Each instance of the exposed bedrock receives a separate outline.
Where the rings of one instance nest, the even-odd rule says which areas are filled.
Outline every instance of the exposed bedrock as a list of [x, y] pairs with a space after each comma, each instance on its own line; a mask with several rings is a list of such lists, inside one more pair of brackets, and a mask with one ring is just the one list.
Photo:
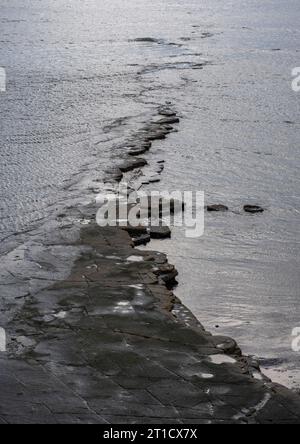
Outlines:
[[[2, 319], [8, 335], [8, 352], [0, 354], [1, 372], [0, 423], [162, 423], [231, 423], [300, 423], [300, 398], [283, 387], [252, 378], [248, 358], [242, 356], [236, 343], [229, 338], [213, 337], [197, 324], [193, 317], [168, 288], [176, 284], [177, 271], [167, 260], [165, 255], [131, 248], [131, 236], [124, 230], [116, 228], [101, 228], [96, 225], [83, 227], [78, 240], [70, 238], [68, 230], [60, 229], [49, 241], [49, 247], [39, 251], [37, 259], [43, 266], [43, 279], [53, 279], [46, 287], [33, 286], [34, 277], [27, 274], [23, 286], [31, 282], [31, 292], [15, 302], [1, 308], [10, 314]], [[66, 279], [53, 274], [51, 263], [57, 270], [67, 259], [67, 246], [79, 254], [71, 273]]]

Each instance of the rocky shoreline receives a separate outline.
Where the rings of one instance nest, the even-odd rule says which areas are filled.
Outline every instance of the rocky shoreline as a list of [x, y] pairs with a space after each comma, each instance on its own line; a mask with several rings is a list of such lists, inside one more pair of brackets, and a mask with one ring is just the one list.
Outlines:
[[27, 297], [7, 326], [11, 334], [11, 343], [8, 353], [0, 356], [1, 374], [0, 423], [220, 423], [300, 423], [300, 401], [298, 396], [284, 388], [262, 379], [258, 365], [243, 357], [235, 342], [228, 338], [214, 337], [207, 333], [167, 287], [164, 278], [174, 269], [168, 265], [165, 255], [154, 252], [143, 252], [133, 248], [130, 236], [123, 230], [116, 228], [101, 228], [91, 225], [81, 230], [80, 238], [74, 244], [67, 233], [57, 244], [67, 249], [70, 245], [81, 252], [68, 279], [55, 282], [52, 286]]
[[[300, 398], [292, 392], [271, 382], [261, 374], [258, 363], [244, 356], [234, 340], [207, 333], [193, 315], [175, 296], [172, 289], [177, 273], [164, 254], [140, 250], [136, 248], [143, 233], [133, 233], [128, 229], [99, 227], [94, 222], [96, 207], [91, 205], [70, 208], [67, 215], [60, 215], [51, 230], [37, 230], [42, 248], [38, 249], [36, 240], [31, 247], [31, 257], [25, 274], [11, 270], [4, 284], [13, 300], [6, 299], [1, 314], [1, 324], [8, 333], [8, 351], [0, 354], [1, 376], [0, 423], [196, 423], [300, 423]], [[111, 184], [111, 177], [118, 183], [123, 179], [136, 188], [159, 177], [163, 170], [161, 160], [144, 175], [141, 167], [149, 167], [146, 159], [138, 157], [149, 151], [153, 142], [165, 139], [180, 119], [169, 105], [158, 110], [158, 114], [122, 149], [121, 164], [108, 172], [107, 182]], [[74, 261], [71, 274], [67, 277], [61, 272], [66, 261]], [[41, 268], [33, 275], [29, 268], [33, 263]], [[10, 288], [18, 282], [19, 293], [12, 294]]]

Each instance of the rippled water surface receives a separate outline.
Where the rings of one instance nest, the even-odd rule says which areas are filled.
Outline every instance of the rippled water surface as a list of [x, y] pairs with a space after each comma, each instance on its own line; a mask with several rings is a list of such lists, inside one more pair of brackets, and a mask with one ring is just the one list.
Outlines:
[[[206, 0], [113, 0], [68, 1], [60, 0], [2, 0], [0, 14], [0, 63], [7, 71], [7, 92], [0, 95], [0, 239], [30, 227], [34, 221], [53, 216], [58, 209], [74, 199], [118, 157], [117, 147], [158, 105], [171, 101], [182, 117], [178, 132], [171, 135], [166, 142], [155, 144], [149, 158], [164, 157], [167, 165], [158, 189], [205, 190], [207, 203], [224, 203], [232, 210], [228, 214], [207, 215], [205, 235], [200, 239], [187, 241], [182, 230], [175, 229], [171, 241], [150, 245], [167, 251], [180, 272], [180, 284], [176, 292], [208, 329], [215, 333], [232, 335], [246, 352], [260, 356], [267, 373], [275, 379], [292, 387], [300, 387], [300, 357], [291, 348], [291, 330], [300, 325], [299, 312], [299, 210], [299, 113], [300, 95], [291, 90], [291, 69], [300, 65], [298, 20], [300, 9], [299, 0], [242, 0], [236, 1]], [[263, 215], [246, 215], [240, 210], [245, 203], [257, 203], [267, 208]]]

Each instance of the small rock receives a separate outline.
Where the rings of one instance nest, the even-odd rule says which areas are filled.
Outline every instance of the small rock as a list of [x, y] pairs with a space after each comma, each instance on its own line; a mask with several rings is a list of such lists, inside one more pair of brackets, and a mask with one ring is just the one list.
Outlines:
[[164, 274], [160, 276], [160, 277], [165, 284], [166, 284], [168, 288], [171, 288], [177, 285], [176, 276], [177, 278], [178, 274], [177, 270], [174, 270], [172, 273]]
[[143, 235], [133, 239], [134, 246], [146, 245], [146, 244], [150, 242], [151, 238], [149, 234], [144, 234], [146, 235]]
[[127, 153], [131, 156], [138, 156], [146, 153], [149, 149], [145, 147], [140, 147], [142, 148], [136, 148], [132, 149]]
[[158, 114], [159, 114], [166, 117], [172, 117], [176, 116], [176, 112], [168, 108], [160, 108]]
[[261, 213], [265, 211], [262, 207], [255, 205], [245, 205], [244, 207], [244, 211], [250, 213], [254, 214], [257, 213]]
[[159, 41], [158, 39], [149, 37], [144, 37], [142, 38], [136, 38], [133, 40], [134, 42], [151, 43], [158, 43]]
[[174, 130], [173, 126], [169, 125], [163, 125], [162, 128], [170, 133], [171, 132]]
[[158, 275], [169, 274], [174, 273], [176, 271], [175, 266], [168, 263], [160, 265], [160, 266], [154, 270], [153, 269], [154, 274]]
[[176, 279], [177, 275], [178, 277], [178, 272], [174, 266], [168, 263], [159, 266], [157, 269], [153, 270], [154, 274], [159, 277], [166, 284], [168, 288], [172, 288], [173, 287], [177, 284]]
[[230, 209], [226, 206], [221, 204], [216, 204], [218, 205], [211, 205], [207, 206], [207, 211], [212, 212], [225, 212], [229, 210]]
[[163, 239], [170, 238], [171, 236], [171, 231], [169, 227], [165, 226], [151, 226], [150, 229], [150, 234], [151, 238], [156, 239]]
[[155, 122], [155, 124], [162, 125], [169, 125], [176, 124], [180, 122], [180, 119], [178, 117], [174, 116], [172, 117], [166, 117]]
[[125, 227], [121, 227], [121, 229], [128, 232], [131, 237], [137, 237], [148, 234], [147, 233], [147, 229], [145, 226], [141, 225], [140, 225], [136, 227], [129, 225]]
[[110, 178], [112, 179], [116, 181], [116, 182], [120, 182], [122, 180], [123, 176], [123, 174], [120, 168], [113, 168], [109, 170], [108, 169], [107, 173], [109, 176], [109, 180]]
[[161, 181], [159, 180], [161, 180], [159, 176], [154, 176], [152, 177], [151, 177], [148, 179], [149, 183], [157, 183]]
[[141, 168], [147, 165], [148, 164], [146, 160], [142, 158], [136, 158], [132, 160], [127, 162], [126, 162], [122, 165], [119, 168], [122, 173], [133, 171], [134, 169]]
[[146, 136], [146, 140], [150, 141], [161, 140], [165, 139], [167, 134], [169, 133], [169, 131], [164, 129], [161, 129], [160, 127], [160, 129], [152, 131]]
[[159, 164], [156, 170], [157, 174], [161, 174], [164, 169], [165, 168], [163, 164], [160, 165]]
[[169, 227], [166, 227], [160, 226], [158, 227], [150, 227], [150, 235], [152, 239], [166, 239], [171, 237], [171, 231]]
[[223, 351], [224, 353], [229, 354], [241, 355], [241, 351], [236, 342], [236, 341], [231, 338], [223, 336], [213, 336], [212, 339], [215, 345], [218, 349]]

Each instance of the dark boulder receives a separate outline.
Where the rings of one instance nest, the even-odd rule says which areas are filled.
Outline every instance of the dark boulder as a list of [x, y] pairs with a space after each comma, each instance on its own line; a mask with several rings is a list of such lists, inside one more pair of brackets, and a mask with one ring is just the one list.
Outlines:
[[149, 181], [149, 183], [157, 183], [161, 181], [159, 180], [161, 180], [159, 176], [153, 176], [148, 179]]
[[225, 212], [229, 210], [230, 209], [226, 206], [221, 204], [216, 204], [218, 205], [208, 205], [207, 207], [207, 211], [212, 212]]
[[120, 166], [119, 167], [120, 171], [123, 173], [133, 171], [134, 169], [141, 168], [147, 165], [148, 164], [146, 160], [142, 158], [136, 158], [126, 162]]
[[145, 234], [133, 239], [134, 246], [146, 245], [146, 244], [150, 242], [151, 238], [149, 234]]
[[241, 356], [242, 353], [236, 342], [236, 341], [231, 338], [223, 336], [213, 336], [212, 339], [216, 347], [216, 348], [229, 355], [234, 355]]
[[259, 213], [263, 213], [265, 210], [261, 207], [257, 205], [246, 205], [243, 207], [245, 212], [254, 214]]
[[170, 238], [171, 236], [171, 231], [169, 227], [165, 226], [151, 226], [150, 229], [150, 234], [151, 238], [156, 239], [163, 239]]
[[158, 112], [158, 114], [166, 117], [172, 117], [176, 116], [176, 112], [173, 110], [169, 108], [163, 107], [161, 107]]
[[158, 140], [162, 140], [166, 139], [167, 132], [164, 130], [160, 130], [162, 131], [158, 131], [151, 133], [147, 136], [147, 140], [153, 141]]
[[174, 116], [169, 116], [171, 117], [165, 117], [155, 122], [155, 124], [162, 125], [169, 125], [176, 124], [180, 122], [180, 119], [178, 117]]
[[149, 149], [143, 146], [139, 148], [134, 148], [127, 152], [131, 156], [138, 156], [146, 153]]
[[133, 40], [134, 42], [143, 43], [159, 43], [160, 41], [160, 40], [155, 38], [149, 37], [144, 37], [140, 38], [136, 38]]
[[143, 235], [147, 235], [148, 234], [147, 227], [140, 225], [136, 227], [129, 225], [125, 227], [121, 227], [121, 229], [128, 232], [131, 237], [139, 237]]
[[168, 288], [172, 288], [173, 287], [177, 284], [176, 277], [178, 276], [178, 272], [173, 265], [167, 263], [162, 265], [158, 267], [158, 269], [154, 271], [154, 274], [160, 277], [161, 280], [165, 283]]
[[123, 173], [120, 168], [114, 167], [112, 168], [107, 170], [106, 172], [107, 176], [104, 181], [107, 182], [111, 182], [109, 181], [113, 180], [117, 182], [119, 182], [121, 181], [123, 177]]

